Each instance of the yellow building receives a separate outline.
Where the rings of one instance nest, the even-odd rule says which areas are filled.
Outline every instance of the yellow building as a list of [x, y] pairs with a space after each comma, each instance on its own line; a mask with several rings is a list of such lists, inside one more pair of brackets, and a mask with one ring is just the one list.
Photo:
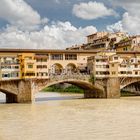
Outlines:
[[20, 64], [21, 72], [21, 78], [24, 78], [22, 79], [27, 78], [35, 78], [36, 76], [36, 62], [34, 53], [22, 53], [18, 55], [19, 60]]

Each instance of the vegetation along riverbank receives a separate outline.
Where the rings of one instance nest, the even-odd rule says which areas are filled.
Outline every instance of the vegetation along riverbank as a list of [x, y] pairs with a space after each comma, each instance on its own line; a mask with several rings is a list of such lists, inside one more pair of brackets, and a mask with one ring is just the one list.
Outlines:
[[67, 93], [65, 92], [72, 93], [84, 93], [84, 90], [74, 85], [71, 85], [67, 87], [57, 86], [59, 85], [55, 85], [48, 87], [42, 90], [45, 92], [64, 92]]

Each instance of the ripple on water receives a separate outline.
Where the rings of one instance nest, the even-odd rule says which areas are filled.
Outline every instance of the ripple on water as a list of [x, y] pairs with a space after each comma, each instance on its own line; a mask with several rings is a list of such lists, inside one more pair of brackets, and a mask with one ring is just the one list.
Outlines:
[[0, 107], [0, 140], [61, 140], [78, 140], [76, 139], [85, 140], [139, 140], [140, 138], [140, 97], [127, 97], [119, 99], [91, 99], [57, 100], [48, 100], [44, 102], [39, 102], [32, 104], [1, 104]]

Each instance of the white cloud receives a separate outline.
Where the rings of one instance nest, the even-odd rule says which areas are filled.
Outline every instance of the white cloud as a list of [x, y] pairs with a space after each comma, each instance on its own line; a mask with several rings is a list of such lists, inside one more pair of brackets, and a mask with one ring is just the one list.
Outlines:
[[74, 44], [81, 44], [85, 42], [86, 38], [86, 36], [92, 33], [94, 33], [98, 30], [93, 26], [88, 26], [84, 28], [81, 27], [79, 28], [74, 27], [70, 22], [59, 22], [61, 21], [54, 23], [51, 25], [45, 25], [44, 28], [38, 31], [32, 31], [28, 32], [26, 31], [22, 31], [12, 26], [8, 26], [4, 31], [0, 33], [0, 48], [23, 48], [46, 49], [64, 49]]
[[83, 3], [83, 2], [79, 4], [75, 4], [73, 7], [73, 14], [78, 17], [86, 20], [90, 20], [104, 17], [109, 16], [117, 16], [117, 13], [112, 9], [108, 8], [102, 3], [94, 1], [95, 2], [90, 1], [87, 3]]
[[32, 9], [32, 7], [27, 4], [27, 3], [22, 0], [1, 0], [0, 3], [0, 18], [1, 18], [7, 21], [14, 26], [18, 27], [22, 29], [32, 29], [37, 28], [37, 27], [40, 23], [41, 21], [40, 16], [36, 11]]
[[84, 43], [86, 35], [93, 33], [97, 31], [95, 27], [93, 26], [88, 26], [84, 28], [81, 27], [77, 28], [74, 26], [69, 22], [63, 22], [57, 21], [59, 22], [52, 22], [50, 26], [48, 23], [49, 19], [45, 17], [45, 18], [42, 19], [39, 14], [28, 5], [25, 1], [21, 0], [1, 0], [0, 11], [0, 18], [2, 18], [9, 22], [5, 29], [1, 30], [0, 35], [0, 48], [25, 48], [30, 49], [28, 48], [41, 49], [63, 49], [70, 46], [74, 44]]
[[118, 25], [125, 31], [130, 33], [131, 34], [140, 34], [140, 9], [139, 11], [140, 7], [140, 1], [138, 0], [127, 0], [127, 3], [126, 0], [119, 0], [113, 1], [115, 0], [110, 0], [108, 1], [112, 2], [112, 5], [117, 6], [118, 6], [124, 9], [125, 11], [120, 22], [116, 23], [113, 25], [107, 26], [107, 30], [108, 29], [112, 27], [115, 29], [119, 28], [118, 27], [117, 25]]
[[124, 13], [122, 20], [122, 25], [124, 29], [124, 30], [128, 31], [133, 34], [139, 34], [140, 32], [140, 16], [138, 15], [139, 16], [135, 15], [132, 16], [130, 13], [126, 12], [127, 13]]
[[122, 21], [118, 21], [117, 23], [110, 25], [107, 26], [107, 30], [111, 32], [124, 31], [122, 24]]

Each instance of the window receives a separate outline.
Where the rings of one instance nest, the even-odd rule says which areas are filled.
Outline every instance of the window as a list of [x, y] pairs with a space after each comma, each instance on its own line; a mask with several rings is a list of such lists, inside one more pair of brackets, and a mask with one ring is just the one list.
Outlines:
[[115, 75], [117, 73], [114, 71], [113, 70], [112, 75]]
[[10, 76], [11, 78], [10, 73], [6, 73], [2, 74], [2, 77], [5, 78], [10, 78]]
[[46, 69], [47, 67], [47, 65], [37, 65], [37, 69]]
[[37, 69], [38, 69], [42, 68], [42, 65], [37, 65]]
[[47, 62], [47, 59], [43, 58], [42, 60], [42, 58], [38, 58], [37, 60], [36, 58], [36, 62]]
[[47, 68], [47, 65], [44, 65], [41, 67], [46, 68]]
[[27, 73], [24, 75], [29, 76], [35, 76], [35, 73]]
[[18, 77], [19, 75], [19, 73], [17, 72], [13, 72], [12, 74], [11, 72], [11, 77]]
[[[77, 60], [77, 54], [65, 54], [65, 60]], [[85, 58], [84, 57], [84, 59], [85, 59]]]
[[33, 58], [29, 56], [26, 56], [25, 59], [27, 60], [31, 60]]
[[132, 71], [128, 71], [127, 74], [132, 74]]
[[133, 41], [134, 45], [136, 42], [134, 39]]
[[136, 70], [135, 75], [138, 75], [138, 72]]
[[112, 67], [114, 67], [114, 64], [112, 64]]
[[114, 57], [114, 60], [118, 60], [118, 57]]
[[104, 72], [102, 71], [96, 71], [96, 75], [109, 75], [110, 74], [109, 71]]
[[123, 51], [128, 51], [128, 48], [126, 46], [124, 49], [123, 47]]
[[19, 66], [15, 66], [15, 69], [19, 69]]
[[29, 64], [31, 65], [28, 65], [28, 68], [33, 68], [33, 65]]
[[51, 60], [63, 60], [63, 54], [51, 54]]
[[120, 74], [126, 74], [126, 71], [120, 71]]

